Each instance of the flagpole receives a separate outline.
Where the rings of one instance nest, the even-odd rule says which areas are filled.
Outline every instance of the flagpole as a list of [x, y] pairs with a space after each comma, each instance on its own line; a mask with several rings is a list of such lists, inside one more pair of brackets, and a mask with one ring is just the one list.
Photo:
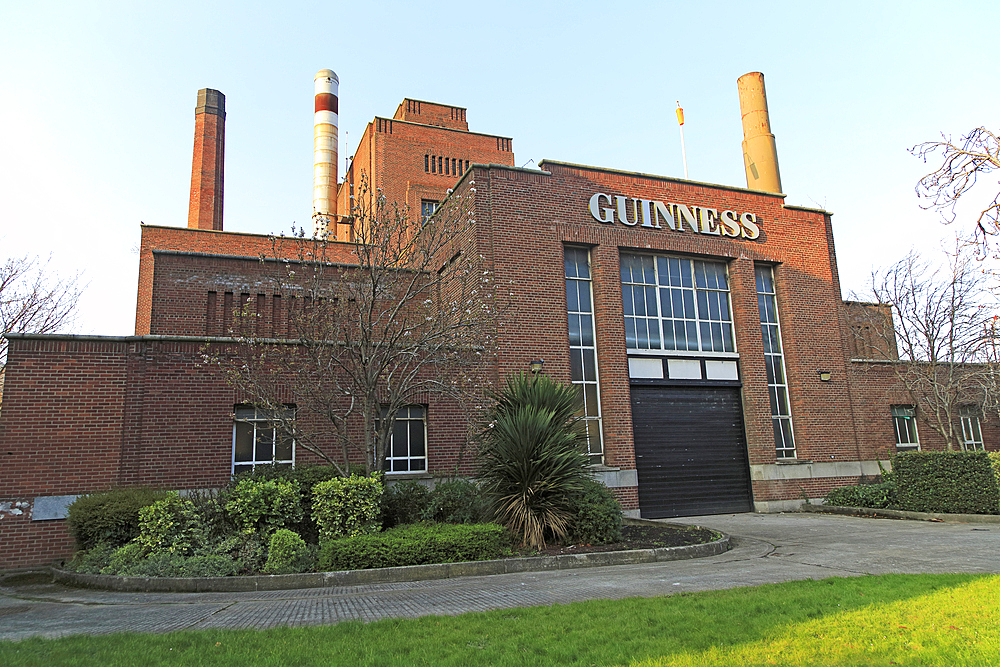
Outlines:
[[684, 121], [684, 114], [683, 109], [680, 105], [679, 101], [677, 101], [677, 107], [676, 111], [677, 119], [679, 124], [683, 164], [684, 168], [684, 175], [686, 180], [689, 180], [688, 169], [686, 158], [686, 154], [683, 129]]

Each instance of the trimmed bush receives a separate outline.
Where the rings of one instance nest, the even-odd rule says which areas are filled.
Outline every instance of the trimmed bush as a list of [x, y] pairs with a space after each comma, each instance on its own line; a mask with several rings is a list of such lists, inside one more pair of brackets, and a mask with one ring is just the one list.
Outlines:
[[236, 573], [235, 564], [229, 557], [208, 555], [185, 557], [175, 553], [160, 552], [126, 565], [117, 571], [112, 572], [110, 567], [103, 573], [137, 577], [213, 577], [231, 576]]
[[582, 490], [572, 496], [569, 509], [573, 516], [566, 541], [571, 544], [608, 544], [621, 542], [623, 521], [621, 507], [611, 491], [601, 483], [592, 479], [584, 480]]
[[320, 547], [319, 568], [324, 571], [362, 569], [496, 559], [510, 552], [510, 535], [504, 528], [496, 524], [459, 525], [421, 523], [401, 526], [376, 535], [363, 535], [324, 542]]
[[987, 455], [990, 461], [991, 465], [998, 488], [1000, 488], [1000, 452], [988, 452]]
[[314, 555], [305, 542], [297, 533], [287, 529], [278, 529], [271, 537], [269, 544], [267, 561], [263, 571], [268, 574], [289, 574], [307, 571], [312, 567], [314, 560]]
[[182, 556], [190, 555], [196, 547], [205, 542], [206, 532], [204, 524], [191, 501], [180, 497], [175, 493], [169, 493], [166, 497], [140, 510], [140, 533], [138, 539], [146, 554], [161, 553]]
[[142, 487], [127, 487], [104, 492], [85, 495], [78, 498], [68, 506], [67, 526], [79, 549], [91, 549], [100, 543], [105, 543], [114, 548], [124, 545], [139, 535], [139, 510], [152, 504], [166, 496], [165, 492]]
[[839, 506], [879, 509], [895, 508], [896, 504], [896, 491], [895, 482], [883, 482], [842, 487], [830, 491], [824, 498], [824, 504]]
[[405, 480], [388, 485], [381, 499], [381, 518], [383, 528], [390, 528], [397, 525], [414, 523], [422, 519], [427, 508], [430, 497], [430, 492], [427, 487], [413, 480]]
[[893, 472], [897, 487], [897, 502], [899, 509], [926, 512], [982, 514], [1000, 514], [1000, 488], [989, 457], [986, 452], [908, 452], [893, 456]]
[[278, 529], [302, 521], [303, 515], [300, 483], [296, 480], [278, 479], [261, 480], [250, 478], [243, 478], [229, 491], [225, 509], [239, 529], [244, 533], [259, 532], [266, 535]]
[[321, 541], [342, 537], [378, 532], [379, 527], [380, 500], [383, 493], [382, 473], [376, 473], [369, 477], [353, 475], [348, 478], [334, 478], [314, 485], [312, 513], [318, 526]]
[[426, 507], [421, 519], [441, 523], [463, 524], [484, 523], [490, 521], [493, 517], [488, 501], [476, 484], [464, 480], [453, 480], [437, 484], [430, 493]]

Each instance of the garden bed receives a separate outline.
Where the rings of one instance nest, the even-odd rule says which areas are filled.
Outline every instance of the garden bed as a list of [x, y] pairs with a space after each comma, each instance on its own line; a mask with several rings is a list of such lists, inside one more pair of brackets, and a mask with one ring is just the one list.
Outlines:
[[211, 577], [135, 577], [79, 573], [54, 567], [51, 571], [56, 581], [65, 585], [117, 591], [150, 592], [235, 592], [366, 585], [432, 580], [468, 576], [479, 576], [685, 560], [719, 555], [731, 549], [730, 537], [701, 528], [662, 524], [625, 527], [628, 541], [596, 546], [551, 547], [543, 552], [526, 552], [495, 560], [328, 572], [311, 572], [296, 574]]
[[551, 556], [573, 554], [597, 553], [645, 549], [655, 549], [695, 545], [708, 543], [721, 538], [720, 533], [696, 526], [684, 526], [672, 524], [642, 524], [622, 526], [623, 541], [610, 544], [593, 545], [585, 544], [564, 546], [550, 545], [546, 549], [517, 555], [540, 555]]

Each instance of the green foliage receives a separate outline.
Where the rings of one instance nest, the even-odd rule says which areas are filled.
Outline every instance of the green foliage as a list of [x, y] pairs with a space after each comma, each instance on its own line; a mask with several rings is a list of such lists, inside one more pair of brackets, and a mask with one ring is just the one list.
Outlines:
[[[316, 544], [319, 538], [317, 526], [312, 516], [313, 487], [318, 483], [341, 476], [336, 468], [330, 465], [308, 465], [292, 467], [287, 465], [258, 465], [253, 470], [241, 473], [234, 478], [231, 488], [235, 488], [243, 479], [251, 479], [259, 481], [274, 480], [294, 481], [299, 483], [301, 492], [302, 519], [284, 526], [300, 534], [308, 543]], [[364, 466], [360, 466], [362, 476], [364, 476]]]
[[89, 550], [81, 550], [76, 553], [70, 561], [65, 564], [66, 568], [73, 571], [89, 574], [99, 574], [108, 564], [117, 548], [106, 542], [102, 542], [97, 544]]
[[199, 555], [187, 557], [176, 553], [160, 552], [130, 563], [123, 563], [120, 569], [114, 572], [110, 566], [103, 574], [115, 574], [119, 576], [144, 577], [223, 577], [235, 574], [236, 565], [229, 557], [214, 555]]
[[988, 452], [987, 455], [990, 461], [991, 466], [998, 488], [1000, 488], [1000, 452]]
[[114, 552], [106, 566], [101, 572], [101, 574], [114, 575], [127, 571], [133, 566], [140, 562], [144, 557], [144, 548], [136, 539], [128, 544], [121, 546]]
[[264, 541], [259, 534], [255, 533], [248, 534], [244, 533], [239, 533], [234, 535], [229, 535], [212, 547], [208, 554], [213, 555], [225, 556], [235, 564], [236, 571], [241, 574], [253, 574], [263, 570], [267, 555]]
[[430, 498], [430, 493], [427, 487], [414, 480], [404, 480], [388, 485], [381, 499], [381, 518], [383, 528], [390, 528], [397, 525], [414, 523], [422, 519]]
[[479, 477], [483, 490], [492, 501], [497, 520], [515, 533], [524, 545], [543, 549], [547, 538], [563, 539], [573, 518], [569, 508], [571, 495], [580, 492], [587, 477], [588, 458], [582, 451], [582, 431], [572, 417], [581, 409], [582, 402], [578, 388], [556, 382], [547, 376], [519, 374], [508, 379], [502, 393], [498, 395], [480, 457]]
[[358, 536], [326, 541], [320, 546], [319, 567], [322, 571], [362, 569], [495, 559], [509, 553], [510, 543], [509, 535], [503, 527], [493, 524], [458, 525], [420, 523], [401, 526], [378, 534]]
[[140, 510], [140, 534], [137, 539], [147, 554], [164, 553], [183, 556], [191, 554], [195, 548], [205, 541], [206, 533], [204, 524], [195, 507], [193, 502], [174, 493], [169, 493], [166, 497]]
[[243, 533], [260, 532], [266, 535], [278, 529], [301, 521], [303, 517], [301, 498], [301, 488], [298, 481], [283, 479], [261, 479], [243, 478], [229, 492], [225, 508], [236, 525]]
[[383, 493], [383, 474], [375, 473], [370, 477], [354, 475], [348, 478], [335, 478], [316, 484], [314, 488], [312, 514], [318, 526], [321, 541], [342, 537], [378, 532], [380, 526], [378, 522], [381, 497]]
[[296, 533], [287, 529], [278, 529], [271, 537], [268, 550], [268, 557], [263, 571], [268, 574], [288, 574], [306, 571], [312, 567], [315, 557], [313, 553], [303, 539]]
[[166, 496], [165, 492], [152, 490], [144, 487], [126, 487], [79, 497], [68, 506], [67, 526], [80, 549], [91, 549], [102, 542], [113, 547], [124, 545], [139, 535], [139, 510], [150, 505]]
[[877, 483], [862, 484], [837, 488], [830, 491], [824, 498], [824, 504], [837, 506], [879, 509], [894, 508], [896, 504], [896, 489], [894, 481], [881, 481]]
[[893, 470], [897, 485], [897, 503], [899, 509], [926, 512], [985, 514], [1000, 514], [1000, 488], [989, 457], [986, 452], [942, 452], [910, 452], [898, 454], [893, 457]]
[[571, 496], [569, 508], [573, 517], [570, 524], [566, 541], [572, 544], [608, 544], [621, 542], [623, 521], [621, 507], [611, 491], [601, 483], [592, 479], [586, 479], [581, 490]]
[[493, 519], [489, 502], [476, 484], [465, 480], [453, 480], [437, 484], [431, 492], [421, 519], [434, 522], [460, 524], [484, 523]]

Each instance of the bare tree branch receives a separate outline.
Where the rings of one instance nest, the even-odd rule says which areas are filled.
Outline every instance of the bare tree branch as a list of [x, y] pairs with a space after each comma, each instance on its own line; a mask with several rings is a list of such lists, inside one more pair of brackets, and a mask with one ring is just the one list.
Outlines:
[[352, 263], [328, 261], [335, 246], [324, 239], [301, 239], [298, 258], [281, 257], [277, 238], [272, 257], [262, 257], [262, 272], [268, 275], [287, 306], [287, 329], [282, 340], [259, 338], [256, 314], [248, 308], [237, 320], [238, 353], [233, 357], [213, 356], [231, 382], [261, 406], [276, 411], [290, 394], [299, 410], [294, 424], [282, 424], [302, 445], [345, 473], [351, 462], [363, 461], [369, 473], [383, 468], [397, 413], [406, 406], [426, 403], [428, 395], [450, 395], [469, 414], [483, 404], [488, 382], [481, 376], [484, 356], [491, 353], [499, 311], [491, 277], [475, 250], [471, 203], [455, 195], [445, 200], [431, 219], [415, 220], [362, 183], [355, 201], [362, 202], [353, 212]]
[[[956, 203], [973, 188], [981, 175], [985, 175], [1000, 167], [1000, 139], [992, 132], [984, 127], [974, 129], [955, 142], [943, 135], [939, 141], [921, 143], [910, 149], [911, 153], [924, 161], [936, 163], [940, 159], [940, 166], [920, 180], [915, 188], [918, 196], [925, 201], [924, 208], [941, 212], [946, 223], [952, 223], [956, 218]], [[972, 236], [984, 251], [991, 238], [1000, 234], [1000, 191], [998, 189], [991, 204], [980, 212]]]
[[[66, 278], [61, 278], [50, 268], [51, 256], [42, 262], [37, 256], [8, 258], [0, 267], [0, 334], [17, 333], [53, 333], [71, 329], [75, 322], [76, 308], [85, 286], [79, 284], [80, 278], [79, 274]], [[0, 337], [0, 370], [6, 364], [7, 339]]]
[[[892, 365], [897, 379], [908, 393], [922, 420], [944, 439], [949, 449], [961, 448], [962, 436], [959, 418], [962, 407], [971, 404], [982, 405], [985, 399], [983, 373], [988, 356], [986, 326], [990, 318], [985, 305], [988, 299], [985, 274], [975, 260], [961, 251], [961, 245], [957, 243], [955, 251], [949, 254], [946, 267], [936, 267], [912, 250], [901, 260], [883, 272], [873, 272], [869, 296], [883, 307], [869, 304], [864, 330], [874, 337], [875, 343], [867, 346], [879, 350], [899, 351], [897, 361]], [[891, 307], [891, 318], [887, 313], [885, 306]]]

